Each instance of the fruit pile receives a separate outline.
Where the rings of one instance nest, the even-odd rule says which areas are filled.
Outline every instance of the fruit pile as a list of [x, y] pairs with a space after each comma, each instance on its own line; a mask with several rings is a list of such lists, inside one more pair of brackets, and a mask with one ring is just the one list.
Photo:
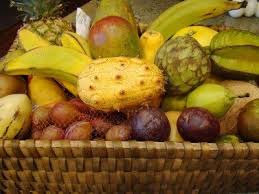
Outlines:
[[142, 32], [136, 22], [130, 4], [125, 0], [101, 0], [86, 40], [75, 32], [72, 24], [58, 17], [59, 9], [62, 5], [60, 0], [50, 1], [37, 0], [33, 2], [25, 0], [12, 0], [11, 5], [24, 12], [26, 24], [17, 32], [17, 37], [8, 53], [1, 61], [0, 88], [0, 139], [24, 139], [29, 138], [51, 140], [94, 140], [98, 139], [115, 140], [163, 141], [224, 142], [259, 141], [259, 90], [256, 82], [259, 75], [259, 36], [250, 32], [233, 29], [218, 32], [207, 27], [192, 25], [204, 19], [220, 15], [230, 10], [239, 9], [243, 3], [224, 0], [214, 0], [213, 4], [208, 0], [186, 0], [171, 7], [163, 13]]

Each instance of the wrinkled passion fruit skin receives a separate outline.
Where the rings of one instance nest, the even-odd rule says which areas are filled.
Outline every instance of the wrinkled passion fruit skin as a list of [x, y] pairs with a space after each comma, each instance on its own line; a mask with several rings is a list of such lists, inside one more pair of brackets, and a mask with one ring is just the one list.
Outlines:
[[180, 134], [183, 138], [185, 140], [192, 142], [213, 142], [219, 136], [220, 130], [220, 125], [218, 120], [207, 110], [206, 109], [193, 107], [194, 108], [188, 108], [183, 111], [179, 117], [177, 121], [177, 128]]
[[148, 109], [143, 109], [133, 115], [131, 124], [133, 132], [133, 138], [137, 140], [144, 141], [164, 141], [168, 140], [170, 133], [171, 129], [169, 121], [164, 112], [163, 112], [158, 109], [154, 108], [150, 108]]
[[238, 117], [238, 120], [237, 125], [238, 131], [242, 139], [249, 141], [259, 142], [259, 99], [254, 99], [256, 100], [251, 101], [247, 104], [245, 106], [241, 111]]

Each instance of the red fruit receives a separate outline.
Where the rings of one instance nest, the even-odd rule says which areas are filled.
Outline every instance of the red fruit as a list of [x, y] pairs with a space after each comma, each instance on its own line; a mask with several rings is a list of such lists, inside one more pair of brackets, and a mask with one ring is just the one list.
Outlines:
[[218, 136], [220, 132], [220, 126], [219, 122], [208, 110], [201, 108], [188, 108], [183, 111], [179, 117], [177, 121], [177, 128], [180, 134], [183, 138], [185, 140], [187, 140], [193, 142], [213, 142]]
[[119, 124], [121, 125], [116, 125], [109, 129], [105, 136], [106, 140], [113, 141], [117, 141], [115, 140], [122, 141], [126, 141], [131, 139], [132, 135], [132, 129], [130, 125], [126, 124]]
[[59, 140], [64, 139], [65, 135], [65, 134], [64, 130], [53, 125], [52, 125], [48, 127], [44, 129], [43, 129], [40, 139], [43, 140]]
[[75, 106], [68, 102], [60, 102], [56, 104], [53, 106], [49, 114], [50, 118], [54, 125], [62, 128], [66, 128], [71, 124], [74, 122], [83, 120], [87, 119], [85, 115], [80, 112], [79, 111]]
[[32, 135], [32, 139], [33, 139], [37, 140], [41, 138], [43, 130], [33, 130]]
[[93, 127], [94, 131], [94, 136], [101, 137], [105, 137], [105, 135], [110, 128], [114, 126], [113, 125], [112, 123], [105, 120], [106, 119], [99, 118], [97, 118], [91, 121], [90, 122]]
[[90, 123], [85, 121], [79, 121], [74, 123], [67, 128], [65, 134], [65, 139], [74, 140], [90, 140], [92, 136], [92, 127]]
[[69, 101], [69, 102], [77, 108], [81, 113], [85, 113], [89, 112], [91, 108], [84, 103], [81, 99], [77, 98], [74, 98]]
[[169, 137], [171, 129], [169, 121], [165, 114], [165, 113], [158, 109], [154, 108], [150, 108], [146, 109], [143, 109], [134, 114], [132, 118], [132, 122], [131, 124], [133, 131], [133, 136], [136, 140], [147, 141], [166, 141]]
[[103, 117], [107, 114], [102, 111], [97, 110], [85, 104], [82, 100], [78, 98], [75, 98], [69, 101], [69, 102], [75, 106], [80, 112], [85, 114], [89, 119], [92, 119], [98, 117]]
[[132, 26], [128, 21], [121, 17], [115, 16], [109, 16], [103, 18], [95, 23], [91, 28], [89, 34], [89, 45], [91, 52], [92, 57], [95, 58], [116, 57], [120, 56], [135, 57], [139, 56], [140, 51], [139, 48], [139, 38], [135, 30]]
[[32, 128], [33, 132], [35, 130], [41, 130], [49, 126], [51, 123], [49, 116], [50, 108], [43, 106], [41, 106], [37, 108], [33, 111], [32, 118]]

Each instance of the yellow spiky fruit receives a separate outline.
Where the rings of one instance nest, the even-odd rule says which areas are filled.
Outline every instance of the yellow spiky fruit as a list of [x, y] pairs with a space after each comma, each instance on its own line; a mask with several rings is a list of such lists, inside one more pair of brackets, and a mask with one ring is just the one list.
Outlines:
[[136, 108], [143, 106], [152, 106], [158, 103], [154, 103], [157, 99], [161, 97], [164, 92], [164, 77], [162, 71], [155, 65], [136, 58], [118, 57], [113, 58], [105, 58], [93, 61], [92, 63], [87, 66], [79, 76], [78, 85], [78, 93], [80, 98], [88, 105], [99, 110], [107, 111], [122, 110]]

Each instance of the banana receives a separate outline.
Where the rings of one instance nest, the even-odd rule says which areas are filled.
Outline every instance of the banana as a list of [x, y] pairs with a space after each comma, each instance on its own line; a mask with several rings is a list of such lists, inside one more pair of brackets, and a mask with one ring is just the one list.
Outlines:
[[163, 37], [159, 32], [152, 31], [148, 31], [144, 33], [143, 33], [140, 39], [140, 43], [142, 50], [142, 58], [146, 60], [151, 63], [154, 63], [156, 54], [158, 49], [161, 47], [164, 42], [164, 38]]
[[169, 39], [173, 35], [180, 29], [198, 22], [205, 19], [214, 17], [222, 14], [230, 10], [237, 9], [241, 8], [242, 2], [237, 2], [226, 0], [185, 0], [171, 7], [165, 11], [156, 19], [151, 23], [147, 30], [153, 30], [159, 32], [164, 36], [165, 40]]
[[84, 54], [85, 54], [90, 57], [91, 56], [90, 53], [89, 46], [87, 40], [83, 38], [79, 35], [75, 33], [71, 32], [64, 32], [61, 37], [61, 43], [63, 47], [65, 47], [69, 48], [74, 49]]
[[88, 56], [80, 53], [72, 49], [62, 47], [54, 46], [49, 46], [45, 47], [42, 47], [34, 49], [28, 52], [4, 65], [3, 71], [7, 74], [12, 75], [32, 75], [45, 76], [67, 81], [75, 85], [77, 84], [77, 77], [87, 64], [88, 65], [92, 60]]
[[32, 107], [31, 108], [31, 103], [27, 95], [23, 94], [13, 94], [0, 98], [0, 139], [6, 139], [23, 138], [28, 132], [30, 124], [30, 118]]
[[4, 57], [0, 58], [0, 71], [2, 71], [4, 67], [4, 63], [5, 64], [18, 57], [24, 54], [25, 52], [25, 51], [21, 49], [16, 49], [18, 50], [12, 50], [7, 53]]
[[24, 50], [27, 51], [34, 49], [38, 47], [49, 46], [51, 45], [51, 43], [43, 39], [43, 38], [36, 34], [26, 29], [23, 29], [18, 32], [18, 37], [19, 43]]
[[77, 86], [66, 81], [62, 80], [56, 79], [57, 82], [65, 88], [68, 90], [66, 91], [68, 91], [75, 96], [78, 96], [77, 90]]

